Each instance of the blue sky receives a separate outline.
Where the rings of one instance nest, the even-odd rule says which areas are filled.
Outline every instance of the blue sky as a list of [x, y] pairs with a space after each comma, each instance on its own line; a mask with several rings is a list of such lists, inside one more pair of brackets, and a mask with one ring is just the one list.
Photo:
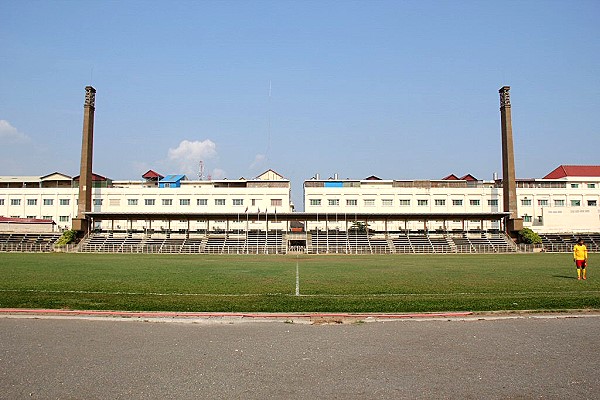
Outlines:
[[499, 87], [511, 85], [517, 177], [542, 177], [560, 164], [599, 164], [600, 139], [600, 1], [94, 1], [34, 1], [0, 0], [0, 175], [43, 175], [56, 171], [77, 176], [81, 141], [84, 87], [91, 83], [97, 90], [95, 128], [94, 171], [114, 179], [138, 179], [148, 169], [197, 177], [198, 162], [203, 159], [206, 172], [214, 178], [254, 177], [270, 167], [293, 181], [293, 198], [301, 209], [302, 182], [317, 173], [355, 179], [375, 175], [388, 179], [438, 179], [451, 173], [491, 180], [493, 172], [501, 172]]

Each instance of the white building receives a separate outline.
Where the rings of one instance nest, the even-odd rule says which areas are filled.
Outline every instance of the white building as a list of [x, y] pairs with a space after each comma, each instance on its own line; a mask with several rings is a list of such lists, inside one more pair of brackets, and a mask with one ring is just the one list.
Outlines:
[[[267, 212], [274, 213], [287, 213], [293, 210], [289, 181], [271, 169], [253, 179], [196, 181], [189, 180], [183, 175], [171, 175], [164, 177], [151, 171], [144, 175], [146, 179], [138, 181], [113, 181], [99, 175], [93, 175], [92, 211], [98, 213], [104, 212], [129, 214], [144, 213], [166, 214], [171, 213], [182, 214], [189, 213], [238, 214]], [[65, 174], [56, 173], [41, 177], [22, 177], [8, 176], [0, 177], [0, 216], [15, 218], [32, 218], [54, 220], [60, 229], [70, 229], [72, 219], [77, 215], [78, 187], [78, 177], [71, 178]], [[103, 221], [101, 225], [94, 228], [113, 229], [135, 229], [140, 230], [149, 228], [149, 221], [129, 221], [130, 226], [109, 226], [107, 221]], [[187, 222], [175, 222], [163, 221], [173, 230], [188, 229]], [[206, 221], [198, 220], [191, 229], [207, 229]], [[167, 228], [155, 221], [154, 229]]]
[[[477, 229], [488, 230], [500, 229], [498, 221], [484, 221], [476, 217], [476, 213], [491, 213], [503, 211], [503, 195], [501, 180], [479, 181], [469, 175], [461, 178], [451, 175], [440, 180], [383, 180], [373, 176], [363, 180], [329, 178], [325, 179], [313, 178], [304, 182], [305, 212], [326, 214], [345, 221], [352, 218], [352, 214], [428, 214], [423, 220], [404, 220], [400, 217], [390, 226], [385, 227], [375, 222], [369, 228], [376, 231], [467, 230]], [[523, 225], [541, 233], [576, 232], [600, 232], [600, 166], [560, 166], [542, 179], [517, 179], [518, 214], [523, 220]], [[443, 221], [435, 216], [447, 214], [474, 215], [472, 220]], [[323, 222], [318, 225], [322, 230]]]
[[[109, 213], [118, 217], [97, 222], [94, 227], [109, 230], [165, 230], [212, 231], [288, 229], [282, 218], [293, 211], [290, 181], [271, 169], [253, 179], [197, 181], [189, 180], [183, 175], [162, 176], [152, 171], [144, 174], [144, 179], [136, 181], [114, 181], [94, 174], [93, 213]], [[305, 230], [346, 230], [355, 222], [367, 221], [369, 230], [384, 232], [407, 231], [446, 231], [501, 230], [500, 218], [493, 217], [503, 212], [502, 184], [500, 180], [482, 181], [468, 175], [461, 178], [452, 175], [439, 180], [383, 180], [373, 176], [363, 180], [330, 178], [326, 179], [313, 178], [304, 182]], [[560, 166], [541, 179], [517, 179], [518, 216], [523, 218], [524, 225], [541, 233], [600, 232], [600, 166]], [[0, 176], [0, 217], [54, 220], [58, 230], [69, 229], [77, 212], [78, 178], [58, 173], [41, 176]], [[182, 219], [164, 218], [170, 214], [182, 215]], [[257, 221], [243, 219], [253, 213]], [[202, 214], [210, 214], [210, 221], [202, 219]], [[195, 218], [183, 218], [188, 214]], [[136, 214], [145, 216], [136, 219]]]

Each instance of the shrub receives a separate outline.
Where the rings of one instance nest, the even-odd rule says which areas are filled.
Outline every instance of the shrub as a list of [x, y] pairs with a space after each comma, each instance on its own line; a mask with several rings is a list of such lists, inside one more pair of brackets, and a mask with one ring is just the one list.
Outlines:
[[519, 231], [519, 236], [520, 240], [522, 243], [531, 244], [541, 244], [542, 240], [540, 236], [535, 232], [529, 228], [523, 228], [523, 229]]
[[77, 236], [77, 232], [74, 230], [65, 230], [62, 235], [56, 243], [57, 246], [64, 246], [70, 243], [74, 242]]

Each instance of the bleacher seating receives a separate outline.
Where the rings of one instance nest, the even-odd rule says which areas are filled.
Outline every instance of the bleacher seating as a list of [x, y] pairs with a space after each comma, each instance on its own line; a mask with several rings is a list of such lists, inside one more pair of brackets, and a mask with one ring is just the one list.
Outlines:
[[580, 234], [567, 233], [563, 234], [540, 234], [542, 241], [542, 247], [545, 252], [571, 252], [574, 245], [580, 237], [583, 239], [587, 247], [589, 252], [596, 252], [600, 251], [600, 233], [582, 233]]
[[0, 233], [0, 251], [7, 252], [48, 252], [53, 251], [53, 246], [57, 240], [61, 237], [61, 233]]
[[[393, 253], [500, 253], [517, 251], [516, 244], [504, 234], [499, 232], [449, 232], [445, 233], [411, 232], [377, 233], [332, 231], [313, 231], [306, 234], [306, 247], [300, 247], [304, 252], [318, 254], [334, 253], [349, 254]], [[148, 253], [177, 253], [280, 254], [287, 253], [289, 245], [286, 232], [277, 231], [253, 231], [246, 233], [241, 231], [226, 233], [199, 232], [181, 233], [169, 233], [161, 232], [151, 233], [97, 232], [91, 234], [78, 245], [76, 251], [83, 252]], [[40, 234], [36, 233], [0, 233], [0, 251], [12, 251], [29, 252], [52, 251], [61, 233]], [[542, 241], [541, 249], [548, 252], [570, 252], [578, 238], [583, 238], [590, 252], [600, 252], [600, 233], [564, 234], [540, 234]]]

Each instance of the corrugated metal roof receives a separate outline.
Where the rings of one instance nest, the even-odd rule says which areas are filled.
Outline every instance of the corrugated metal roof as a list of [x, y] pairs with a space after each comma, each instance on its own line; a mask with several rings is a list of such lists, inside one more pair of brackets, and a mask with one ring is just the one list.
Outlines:
[[55, 172], [41, 177], [40, 180], [44, 181], [47, 180], [51, 180], [56, 181], [54, 180], [69, 181], [73, 179], [70, 176], [63, 174], [59, 172]]
[[37, 182], [41, 181], [39, 176], [0, 176], [0, 182]]

